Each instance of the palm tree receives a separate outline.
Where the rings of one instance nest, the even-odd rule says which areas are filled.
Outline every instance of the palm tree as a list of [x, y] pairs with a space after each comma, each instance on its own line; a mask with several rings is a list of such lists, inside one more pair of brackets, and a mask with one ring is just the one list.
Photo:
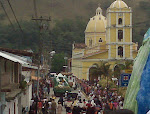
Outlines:
[[107, 62], [102, 62], [101, 68], [102, 72], [102, 74], [103, 74], [106, 79], [107, 77], [107, 86], [106, 84], [107, 90], [107, 100], [108, 98], [108, 88], [109, 90], [108, 85], [108, 75], [109, 77], [111, 73], [110, 64]]
[[115, 63], [118, 65], [115, 66], [113, 74], [114, 74], [114, 77], [119, 78], [119, 77], [121, 73], [121, 71], [125, 69], [125, 65], [121, 64], [119, 64]]
[[133, 60], [128, 60], [126, 61], [125, 62], [125, 69], [131, 69], [131, 66], [133, 66]]
[[94, 64], [93, 65], [91, 69], [90, 75], [91, 75], [95, 78], [97, 79], [100, 75], [101, 78], [102, 73], [101, 66], [96, 63]]
[[127, 60], [126, 59], [125, 64], [119, 64], [115, 63], [117, 64], [114, 71], [114, 76], [118, 78], [119, 78], [120, 74], [121, 76], [121, 71], [127, 69], [132, 69], [131, 66], [133, 66], [133, 61], [131, 60]]
[[110, 68], [110, 64], [107, 62], [102, 62], [101, 69], [102, 73], [104, 76], [105, 77], [111, 76], [110, 75], [111, 71]]
[[102, 72], [102, 74], [103, 74], [106, 79], [107, 77], [107, 89], [108, 87], [108, 75], [109, 77], [111, 73], [110, 64], [107, 62], [102, 62], [101, 68]]

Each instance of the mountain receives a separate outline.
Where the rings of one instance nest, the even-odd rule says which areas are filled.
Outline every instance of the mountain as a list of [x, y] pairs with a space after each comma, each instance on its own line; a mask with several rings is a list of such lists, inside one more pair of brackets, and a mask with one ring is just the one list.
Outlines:
[[[100, 6], [103, 10], [103, 15], [105, 15], [106, 9], [115, 1], [113, 0], [35, 0], [36, 1], [37, 11], [38, 16], [49, 17], [50, 15], [52, 20], [51, 22], [53, 26], [55, 24], [55, 20], [72, 19], [73, 19], [76, 17], [81, 17], [85, 20], [86, 24], [90, 18], [91, 17], [95, 15], [95, 11], [98, 6], [99, 3], [100, 5]], [[148, 0], [124, 0], [128, 5], [129, 6], [133, 8], [133, 40], [137, 42], [137, 41], [141, 44], [143, 36], [146, 30], [149, 28], [150, 24], [149, 18], [150, 16], [150, 1]], [[19, 21], [20, 20], [25, 20], [30, 21], [34, 15], [35, 14], [34, 7], [34, 0], [14, 0], [10, 0], [10, 4], [11, 3], [16, 15]], [[7, 2], [7, 0], [2, 0], [3, 4], [9, 16], [12, 21], [15, 21], [15, 19]], [[0, 18], [5, 18], [4, 22], [2, 23], [8, 23], [8, 21], [6, 17], [4, 17], [4, 13], [1, 7], [0, 12]]]

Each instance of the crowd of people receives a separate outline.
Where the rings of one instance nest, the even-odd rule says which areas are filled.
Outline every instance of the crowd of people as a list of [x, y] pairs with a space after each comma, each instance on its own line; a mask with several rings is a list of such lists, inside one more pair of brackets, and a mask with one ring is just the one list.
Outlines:
[[34, 90], [33, 93], [31, 104], [29, 114], [56, 114], [56, 110], [57, 104], [55, 101], [55, 97], [56, 98], [54, 95], [50, 95], [50, 87], [52, 87], [52, 83], [51, 83], [50, 79], [41, 79], [39, 82], [39, 86], [38, 97], [37, 94], [37, 89]]
[[[52, 82], [48, 79], [41, 79], [39, 83], [39, 87], [38, 98], [37, 95], [37, 91], [34, 91], [33, 93], [33, 97], [30, 109], [29, 114], [62, 114], [64, 108], [66, 110], [66, 114], [110, 114], [108, 113], [113, 114], [114, 111], [118, 111], [120, 110], [118, 109], [123, 109], [123, 104], [124, 98], [118, 95], [117, 92], [113, 91], [109, 91], [108, 87], [104, 88], [102, 88], [96, 81], [94, 84], [90, 84], [88, 81], [84, 80], [78, 80], [78, 87], [79, 91], [77, 92], [75, 96], [71, 95], [66, 91], [65, 95], [60, 96], [59, 100], [55, 101], [56, 97], [54, 95], [50, 95], [50, 87], [52, 87]], [[134, 114], [131, 112], [129, 113], [126, 112], [126, 114]], [[122, 114], [119, 112], [119, 113], [115, 112], [114, 114]]]
[[88, 96], [89, 100], [92, 100], [90, 101], [94, 100], [96, 104], [98, 104], [100, 106], [101, 110], [105, 111], [105, 112], [119, 109], [123, 109], [123, 105], [124, 99], [122, 96], [118, 95], [117, 91], [111, 91], [110, 92], [109, 87], [102, 88], [101, 85], [99, 85], [97, 80], [95, 80], [93, 84], [90, 84], [90, 82], [85, 80], [79, 80], [80, 86], [81, 86], [81, 90], [85, 92], [84, 93]]
[[88, 100], [82, 99], [82, 95], [83, 95], [81, 91], [79, 90], [77, 97], [77, 99], [67, 98], [67, 101], [65, 102], [66, 108], [66, 112], [72, 112], [72, 114], [78, 114], [82, 113], [89, 114], [108, 114], [108, 113], [119, 109], [123, 109], [123, 104], [124, 98], [118, 95], [116, 91], [109, 91], [107, 87], [106, 88], [102, 88], [96, 81], [93, 85], [89, 82], [85, 80], [78, 80], [78, 87], [86, 94], [84, 95], [89, 97], [85, 98]]

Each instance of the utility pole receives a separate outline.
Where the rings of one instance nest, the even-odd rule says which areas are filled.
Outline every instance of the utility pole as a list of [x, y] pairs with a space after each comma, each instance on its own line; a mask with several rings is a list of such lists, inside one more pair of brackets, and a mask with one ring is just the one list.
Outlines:
[[51, 21], [50, 17], [48, 18], [43, 18], [42, 16], [38, 18], [36, 14], [36, 17], [34, 18], [33, 16], [32, 19], [34, 21], [36, 21], [37, 26], [38, 24], [39, 34], [39, 45], [38, 60], [38, 73], [37, 82], [38, 80], [37, 85], [37, 91], [36, 95], [37, 93], [36, 104], [36, 114], [37, 114], [37, 104], [39, 96], [39, 84], [40, 70], [41, 61], [41, 57], [43, 50], [43, 46], [42, 33], [44, 30], [48, 30], [48, 25], [42, 23], [45, 22], [48, 24], [49, 21]]
[[[1, 80], [2, 82], [1, 77], [1, 66], [0, 69], [0, 101], [2, 104], [1, 100], [2, 102], [2, 98], [1, 85]], [[2, 108], [0, 106], [0, 114], [4, 113], [2, 112]], [[0, 60], [0, 64], [1, 62], [3, 60]]]
[[39, 52], [38, 57], [39, 60], [38, 65], [38, 79], [37, 92], [37, 96], [40, 96], [38, 94], [39, 86], [39, 82], [40, 68], [41, 60], [41, 56], [43, 49], [43, 45], [42, 34], [43, 30], [48, 30], [48, 25], [44, 24], [43, 25], [43, 21], [47, 22], [47, 23], [52, 20], [49, 18], [51, 17], [47, 18], [43, 18], [42, 16], [39, 18], [32, 18], [32, 20], [36, 21], [38, 23], [39, 27], [39, 37], [40, 41], [39, 46], [39, 50], [38, 54]]

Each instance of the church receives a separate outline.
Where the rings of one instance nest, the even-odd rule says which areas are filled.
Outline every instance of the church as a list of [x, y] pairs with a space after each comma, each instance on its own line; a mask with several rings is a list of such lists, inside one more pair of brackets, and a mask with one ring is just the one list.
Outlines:
[[72, 49], [72, 64], [71, 68], [72, 73], [80, 79], [83, 79], [90, 80], [90, 70], [93, 66], [95, 63], [99, 64], [103, 61], [104, 61], [108, 62], [111, 66], [110, 67], [113, 71], [117, 63], [118, 64], [125, 64], [125, 61], [130, 60], [134, 60], [134, 59], [137, 55], [137, 49], [138, 45], [137, 43], [133, 43], [132, 38], [132, 8], [127, 5], [124, 1], [120, 0], [116, 0], [111, 4], [109, 8], [107, 8], [106, 14], [106, 18], [103, 14], [102, 10], [99, 6], [96, 10], [96, 15], [90, 19], [85, 30], [85, 43], [83, 44], [74, 43]]

